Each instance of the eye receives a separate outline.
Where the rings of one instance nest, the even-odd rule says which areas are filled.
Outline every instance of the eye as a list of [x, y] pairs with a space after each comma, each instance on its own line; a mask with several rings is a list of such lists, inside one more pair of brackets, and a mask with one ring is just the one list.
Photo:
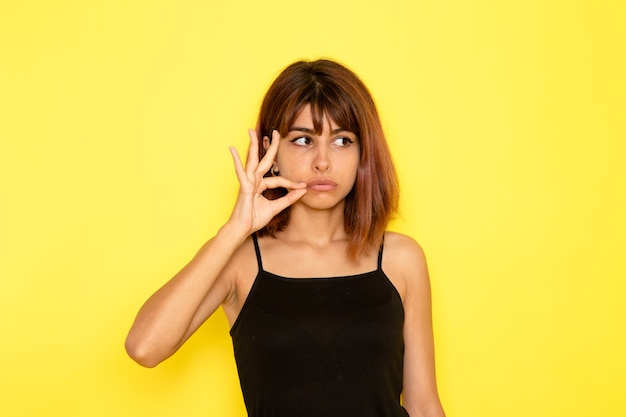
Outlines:
[[344, 147], [348, 146], [353, 143], [354, 143], [354, 141], [348, 137], [338, 137], [333, 140], [333, 144], [338, 145], [336, 146]]
[[300, 137], [298, 137], [291, 140], [291, 142], [297, 145], [304, 146], [311, 144], [312, 142], [311, 138], [304, 136]]

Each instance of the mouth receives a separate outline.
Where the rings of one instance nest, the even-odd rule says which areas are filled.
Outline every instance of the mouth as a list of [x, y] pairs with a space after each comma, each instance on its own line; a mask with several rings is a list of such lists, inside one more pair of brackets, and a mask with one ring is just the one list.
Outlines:
[[336, 188], [337, 184], [334, 182], [330, 180], [322, 179], [316, 179], [318, 180], [314, 180], [307, 183], [307, 189], [315, 191], [330, 191]]

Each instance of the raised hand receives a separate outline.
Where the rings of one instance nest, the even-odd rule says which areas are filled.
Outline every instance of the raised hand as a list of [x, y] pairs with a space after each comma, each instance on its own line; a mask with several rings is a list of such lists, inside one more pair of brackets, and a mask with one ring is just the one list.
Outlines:
[[[242, 229], [248, 235], [266, 226], [274, 216], [301, 198], [307, 192], [306, 183], [298, 183], [279, 176], [275, 177], [266, 177], [262, 176], [271, 168], [277, 153], [280, 140], [280, 134], [273, 130], [271, 143], [264, 156], [259, 162], [258, 144], [259, 140], [254, 130], [249, 130], [250, 144], [245, 169], [238, 154], [234, 147], [230, 147], [240, 188], [233, 212], [228, 222]], [[284, 196], [275, 200], [269, 200], [261, 194], [266, 190], [280, 187], [287, 189], [288, 193]]]

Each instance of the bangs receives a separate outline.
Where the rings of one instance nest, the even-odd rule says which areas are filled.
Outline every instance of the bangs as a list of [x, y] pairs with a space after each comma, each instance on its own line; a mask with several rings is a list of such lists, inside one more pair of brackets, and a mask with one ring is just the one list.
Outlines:
[[332, 85], [321, 85], [317, 82], [314, 87], [305, 92], [293, 106], [287, 106], [293, 109], [293, 112], [283, 119], [280, 128], [281, 135], [286, 134], [293, 125], [295, 120], [306, 106], [310, 105], [314, 131], [317, 134], [321, 134], [324, 128], [324, 123], [325, 119], [333, 122], [340, 128], [360, 136], [358, 120], [354, 110], [356, 107], [354, 102], [348, 97], [342, 96], [338, 90], [334, 89]]

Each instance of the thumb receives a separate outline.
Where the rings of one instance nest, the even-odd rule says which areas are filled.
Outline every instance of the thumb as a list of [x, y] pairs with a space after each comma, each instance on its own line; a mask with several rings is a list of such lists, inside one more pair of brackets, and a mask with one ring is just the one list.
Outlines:
[[290, 206], [296, 202], [306, 194], [307, 190], [306, 188], [302, 189], [294, 189], [290, 191], [284, 196], [275, 200], [272, 200], [273, 205], [277, 213], [281, 212], [281, 211]]

